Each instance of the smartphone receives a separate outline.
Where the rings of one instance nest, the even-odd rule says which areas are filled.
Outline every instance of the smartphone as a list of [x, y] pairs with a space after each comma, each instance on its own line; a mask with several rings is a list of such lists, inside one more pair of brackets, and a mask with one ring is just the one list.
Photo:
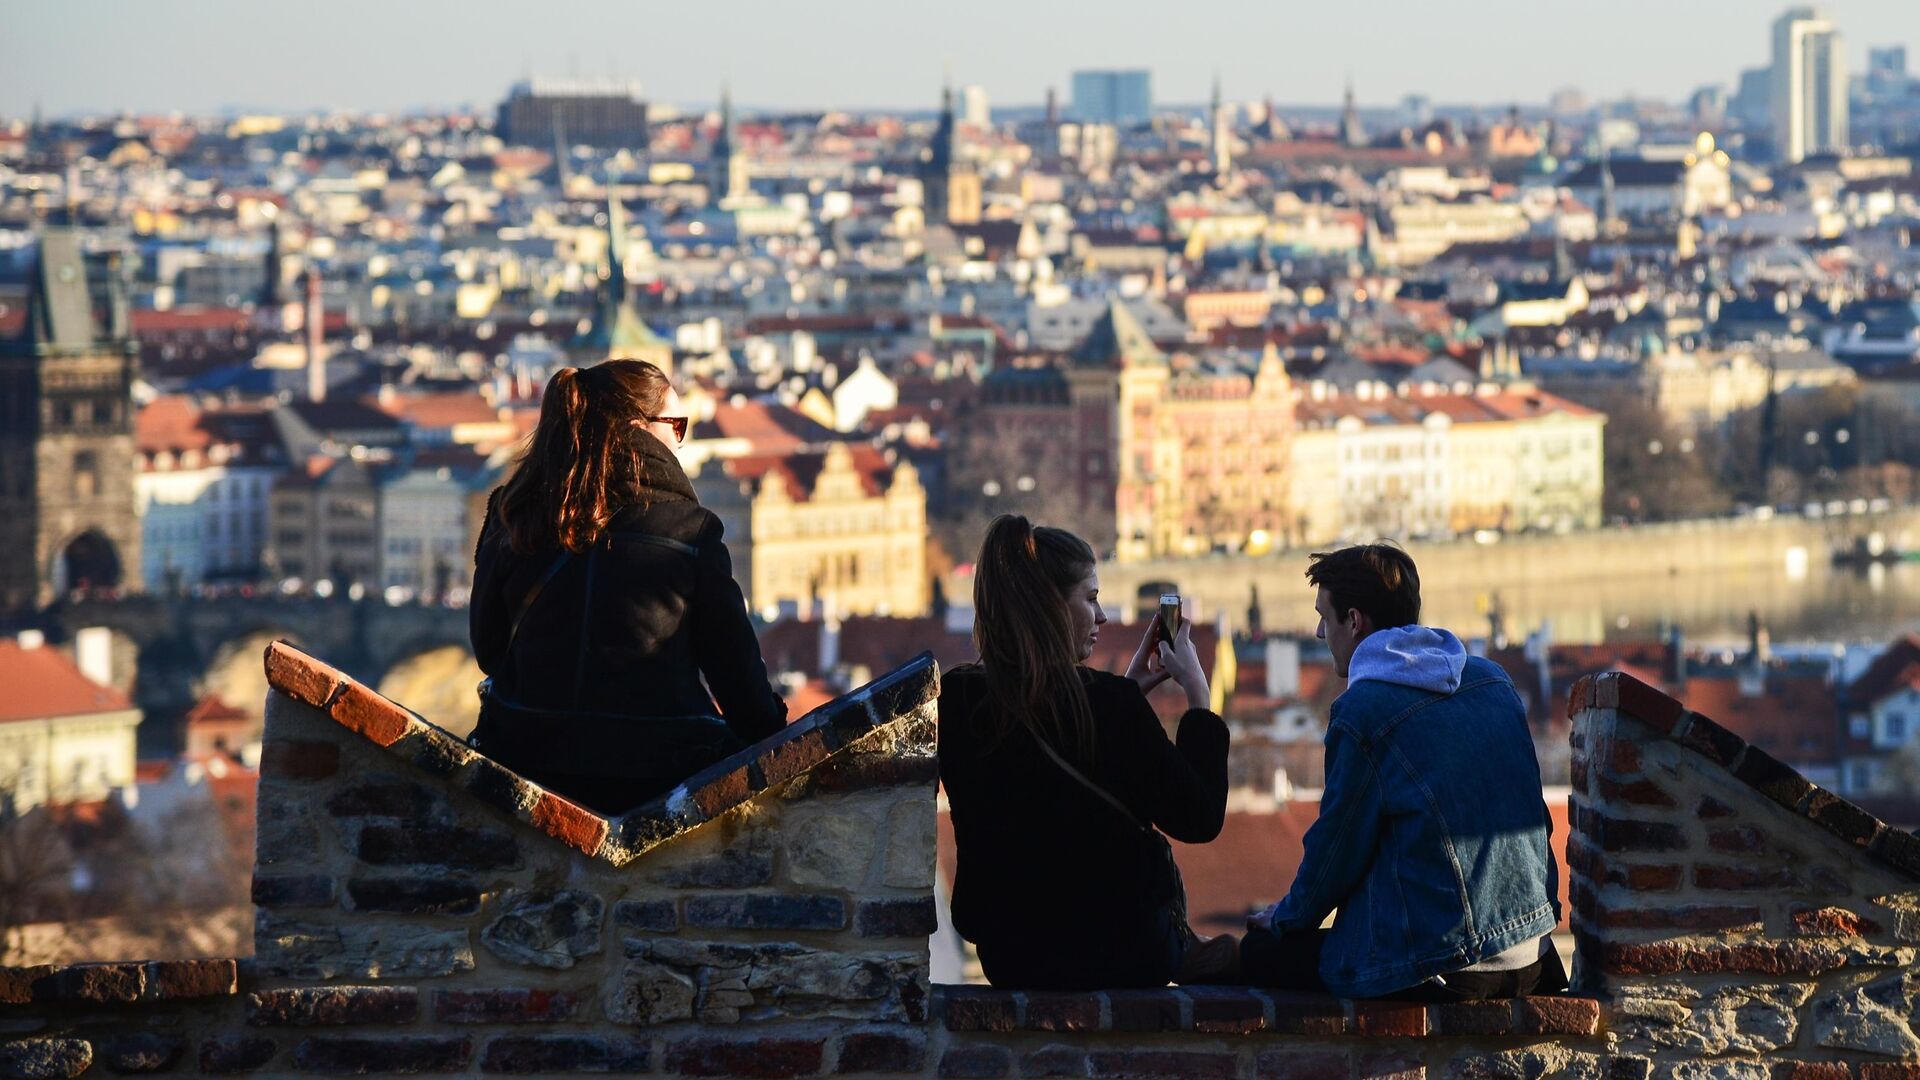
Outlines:
[[1179, 594], [1171, 593], [1164, 593], [1160, 597], [1157, 621], [1157, 630], [1159, 639], [1171, 645], [1175, 640], [1181, 620], [1181, 598]]

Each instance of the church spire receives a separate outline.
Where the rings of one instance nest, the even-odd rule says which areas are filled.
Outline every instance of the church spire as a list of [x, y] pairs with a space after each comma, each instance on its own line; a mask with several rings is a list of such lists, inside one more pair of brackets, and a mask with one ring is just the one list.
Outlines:
[[1210, 145], [1212, 164], [1217, 182], [1223, 182], [1232, 167], [1231, 131], [1228, 115], [1222, 99], [1220, 79], [1217, 69], [1214, 74], [1209, 118], [1210, 122]]
[[715, 202], [742, 197], [748, 193], [749, 183], [744, 155], [741, 150], [731, 99], [730, 84], [723, 83], [720, 101], [720, 124], [712, 145], [710, 165], [710, 187]]
[[1367, 139], [1365, 130], [1359, 119], [1351, 74], [1349, 74], [1345, 86], [1341, 124], [1341, 140], [1349, 147], [1361, 147], [1366, 145]]

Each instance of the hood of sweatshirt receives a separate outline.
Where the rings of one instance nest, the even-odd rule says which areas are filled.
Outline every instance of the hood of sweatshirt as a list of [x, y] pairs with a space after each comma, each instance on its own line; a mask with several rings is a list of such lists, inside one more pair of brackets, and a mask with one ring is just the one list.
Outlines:
[[1408, 686], [1431, 692], [1452, 693], [1460, 687], [1467, 656], [1465, 648], [1455, 635], [1444, 629], [1413, 625], [1375, 631], [1357, 645], [1349, 665], [1349, 683], [1370, 680]]

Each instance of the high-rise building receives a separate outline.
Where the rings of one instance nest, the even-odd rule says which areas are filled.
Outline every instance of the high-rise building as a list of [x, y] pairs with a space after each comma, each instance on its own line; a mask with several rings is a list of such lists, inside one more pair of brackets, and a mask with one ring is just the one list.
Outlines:
[[1816, 7], [1791, 8], [1774, 21], [1770, 101], [1776, 155], [1781, 162], [1794, 163], [1813, 153], [1845, 151], [1848, 145], [1848, 96], [1845, 57], [1838, 28]]
[[1076, 71], [1072, 77], [1072, 98], [1071, 113], [1073, 118], [1084, 123], [1109, 124], [1138, 124], [1150, 121], [1152, 110], [1150, 72], [1142, 69]]
[[961, 117], [968, 124], [977, 128], [986, 128], [991, 126], [991, 111], [986, 87], [978, 85], [967, 85], [961, 89]]
[[0, 339], [0, 545], [10, 556], [0, 562], [0, 615], [26, 612], [76, 588], [118, 588], [139, 572], [141, 533], [136, 511], [132, 388], [136, 350], [131, 340], [126, 295], [117, 256], [88, 259], [78, 229], [48, 228], [27, 255], [25, 282], [0, 284], [20, 289], [26, 319], [17, 336]]
[[515, 84], [498, 110], [497, 134], [508, 143], [548, 149], [559, 143], [570, 145], [582, 144], [608, 148], [646, 147], [649, 139], [647, 106], [638, 83], [616, 80], [536, 79]]
[[1867, 79], [1869, 89], [1872, 93], [1897, 95], [1906, 92], [1909, 80], [1907, 69], [1907, 49], [1903, 44], [1869, 49]]

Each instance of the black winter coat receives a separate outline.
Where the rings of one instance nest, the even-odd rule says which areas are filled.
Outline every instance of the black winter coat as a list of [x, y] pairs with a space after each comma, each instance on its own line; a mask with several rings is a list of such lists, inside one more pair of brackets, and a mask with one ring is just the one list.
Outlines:
[[979, 718], [989, 705], [984, 670], [970, 663], [943, 674], [938, 707], [940, 776], [950, 804], [957, 863], [952, 899], [953, 925], [977, 947], [989, 980], [1004, 987], [1065, 988], [1165, 984], [1178, 957], [1166, 952], [1166, 907], [1178, 888], [1160, 840], [1139, 828], [1142, 821], [1181, 841], [1200, 844], [1216, 837], [1224, 824], [1229, 734], [1220, 717], [1205, 709], [1189, 709], [1180, 719], [1177, 740], [1170, 740], [1137, 684], [1122, 676], [1081, 668], [1096, 731], [1093, 762], [1074, 765], [1132, 812], [1133, 821], [1070, 777], [1041, 750], [1032, 731], [1017, 725], [996, 744], [985, 739]]
[[[700, 505], [682, 467], [661, 442], [646, 433], [636, 433], [649, 481], [637, 500], [617, 513], [605, 534], [588, 551], [563, 557], [560, 550], [514, 553], [497, 515], [495, 491], [477, 549], [469, 625], [476, 660], [492, 681], [488, 706], [475, 733], [475, 745], [517, 771], [603, 811], [622, 810], [655, 796], [731, 750], [781, 730], [787, 707], [771, 687], [740, 588], [734, 580], [719, 518]], [[527, 594], [545, 579], [530, 603]]]

